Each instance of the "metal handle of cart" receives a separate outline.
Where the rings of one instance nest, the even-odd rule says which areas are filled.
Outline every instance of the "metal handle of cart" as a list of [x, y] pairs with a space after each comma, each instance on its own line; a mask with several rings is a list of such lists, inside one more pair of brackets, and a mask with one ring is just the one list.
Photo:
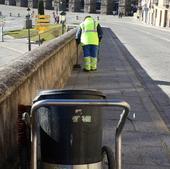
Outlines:
[[110, 100], [91, 100], [85, 99], [87, 100], [77, 99], [45, 99], [47, 100], [42, 100], [34, 103], [32, 106], [31, 110], [32, 130], [32, 141], [31, 152], [32, 156], [31, 163], [31, 169], [37, 169], [37, 132], [36, 113], [35, 113], [38, 108], [45, 106], [97, 106], [102, 107], [106, 106], [113, 107], [119, 107], [123, 108], [123, 111], [120, 117], [118, 124], [116, 128], [115, 139], [115, 169], [122, 169], [122, 165], [121, 148], [121, 133], [123, 129], [128, 115], [130, 110], [130, 107], [128, 103], [124, 101], [119, 101], [114, 99]]

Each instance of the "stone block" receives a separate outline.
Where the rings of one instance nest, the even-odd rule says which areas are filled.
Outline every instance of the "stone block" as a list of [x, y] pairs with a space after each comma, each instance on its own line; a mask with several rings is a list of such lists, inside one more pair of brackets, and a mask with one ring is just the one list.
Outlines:
[[79, 12], [80, 10], [80, 0], [70, 0], [69, 3], [69, 11], [72, 12]]
[[18, 160], [17, 143], [17, 134], [16, 123], [18, 112], [18, 105], [31, 105], [32, 101], [40, 90], [59, 88], [63, 88], [71, 73], [72, 68], [76, 61], [76, 45], [74, 37], [75, 37], [76, 29], [70, 31], [62, 36], [48, 43], [44, 44], [38, 48], [32, 51], [25, 54], [12, 64], [8, 66], [4, 69], [0, 70], [0, 158], [0, 169], [13, 168], [19, 168], [14, 166]]
[[45, 3], [45, 9], [49, 9], [49, 10], [53, 9], [52, 4], [52, 0], [46, 0]]
[[114, 4], [113, 0], [102, 0], [101, 3], [101, 14], [112, 14], [113, 8], [113, 2]]
[[85, 0], [84, 3], [84, 12], [87, 13], [96, 13], [96, 0]]

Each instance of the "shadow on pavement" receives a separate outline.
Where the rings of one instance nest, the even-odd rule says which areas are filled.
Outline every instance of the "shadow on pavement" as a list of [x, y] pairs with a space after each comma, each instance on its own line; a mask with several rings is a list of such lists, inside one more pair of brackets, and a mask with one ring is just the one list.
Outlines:
[[[154, 81], [142, 67], [139, 62], [135, 59], [123, 44], [113, 32], [111, 33], [114, 40], [115, 39], [117, 38], [118, 45], [121, 49], [122, 53], [124, 57], [130, 64], [135, 72], [136, 75], [138, 79], [146, 90], [153, 103], [163, 119], [169, 129], [170, 129], [170, 107], [170, 100], [168, 96], [158, 85], [163, 85], [170, 86], [170, 82], [162, 81]], [[111, 31], [110, 29], [109, 31]]]

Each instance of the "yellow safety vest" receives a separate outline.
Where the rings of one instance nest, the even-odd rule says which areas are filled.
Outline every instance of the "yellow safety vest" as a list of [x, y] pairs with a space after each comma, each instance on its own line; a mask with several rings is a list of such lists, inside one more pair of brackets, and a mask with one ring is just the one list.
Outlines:
[[81, 30], [82, 30], [81, 37], [81, 42], [82, 46], [87, 45], [97, 45], [99, 44], [99, 40], [97, 30], [98, 22], [96, 21], [92, 18], [86, 18], [84, 22], [80, 24]]

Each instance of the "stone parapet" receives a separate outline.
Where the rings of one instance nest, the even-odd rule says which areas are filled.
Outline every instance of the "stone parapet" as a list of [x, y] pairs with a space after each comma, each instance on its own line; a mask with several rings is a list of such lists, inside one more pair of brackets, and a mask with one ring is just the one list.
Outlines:
[[74, 39], [76, 30], [74, 29], [58, 38], [53, 40], [48, 43], [44, 44], [38, 48], [26, 53], [12, 64], [8, 66], [4, 69], [0, 69], [0, 169], [14, 168], [14, 165], [17, 160], [18, 156], [17, 151], [17, 132], [16, 125], [18, 110], [18, 105], [31, 105], [33, 99], [36, 95], [38, 91], [46, 89], [62, 88], [70, 75], [72, 70], [73, 65], [76, 61], [76, 44]]

